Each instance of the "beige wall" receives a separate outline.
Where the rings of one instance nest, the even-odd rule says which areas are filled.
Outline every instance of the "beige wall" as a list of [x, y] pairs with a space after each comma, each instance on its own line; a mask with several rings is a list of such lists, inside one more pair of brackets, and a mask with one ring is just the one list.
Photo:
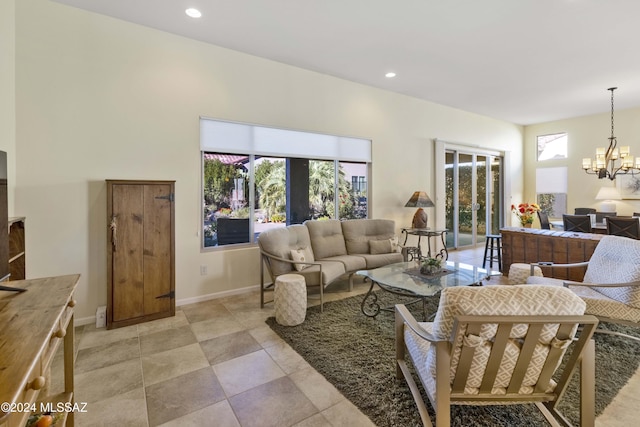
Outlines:
[[16, 134], [15, 117], [16, 119], [15, 95], [15, 0], [3, 0], [0, 4], [0, 150], [7, 152], [8, 180], [9, 186], [8, 201], [9, 215], [13, 215], [14, 207]]
[[[257, 248], [200, 253], [200, 165], [198, 117], [203, 116], [311, 131], [368, 138], [373, 140], [372, 216], [394, 219], [399, 226], [409, 223], [414, 210], [402, 208], [410, 194], [418, 188], [433, 192], [433, 137], [511, 151], [514, 161], [508, 175], [514, 177], [513, 194], [522, 192], [522, 127], [399, 95], [206, 44], [42, 0], [22, 0], [16, 4], [17, 100], [17, 171], [16, 211], [27, 216], [27, 268], [29, 277], [74, 273], [82, 273], [78, 297], [78, 317], [89, 318], [98, 306], [106, 304], [106, 179], [176, 179], [176, 291], [178, 301], [257, 285], [259, 262]], [[207, 265], [209, 274], [200, 277], [200, 265]]]
[[[607, 179], [600, 180], [595, 176], [586, 174], [581, 168], [583, 158], [593, 158], [597, 147], [608, 147], [608, 138], [611, 133], [611, 122], [610, 112], [529, 126], [525, 127], [525, 195], [528, 200], [535, 201], [535, 173], [536, 167], [549, 167], [566, 166], [568, 170], [568, 212], [572, 214], [575, 207], [592, 207], [599, 210], [601, 202], [594, 199], [600, 187], [614, 185]], [[615, 111], [615, 134], [619, 145], [629, 145], [634, 155], [640, 156], [640, 108]], [[540, 135], [551, 134], [561, 132], [568, 132], [568, 159], [537, 162], [537, 154], [536, 137]], [[640, 210], [640, 200], [622, 200], [616, 202], [618, 215], [629, 215]], [[603, 89], [603, 103], [605, 107], [609, 101], [609, 94]], [[616, 93], [616, 97], [623, 96], [624, 91], [622, 87]]]

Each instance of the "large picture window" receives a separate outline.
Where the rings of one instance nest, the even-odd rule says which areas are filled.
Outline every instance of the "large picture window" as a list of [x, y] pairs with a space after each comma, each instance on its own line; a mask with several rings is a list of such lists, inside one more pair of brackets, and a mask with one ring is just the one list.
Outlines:
[[[370, 141], [293, 131], [202, 119], [201, 125], [203, 220], [203, 247], [208, 248], [236, 244], [254, 243], [261, 232], [269, 228], [301, 223], [310, 219], [343, 219], [366, 218], [368, 214], [368, 180]], [[261, 150], [249, 149], [265, 142], [259, 138], [267, 134], [272, 143], [268, 145], [263, 145]], [[242, 152], [228, 150], [232, 147], [244, 146], [250, 150]], [[337, 153], [345, 158], [330, 158]], [[247, 142], [247, 137], [255, 140]], [[354, 145], [361, 145], [354, 150]]]

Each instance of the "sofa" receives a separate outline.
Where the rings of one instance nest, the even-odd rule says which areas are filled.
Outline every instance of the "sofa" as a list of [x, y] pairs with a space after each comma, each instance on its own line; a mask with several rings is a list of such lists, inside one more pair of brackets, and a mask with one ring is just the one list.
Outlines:
[[[324, 301], [323, 290], [329, 285], [345, 275], [349, 276], [349, 290], [353, 289], [353, 274], [359, 270], [372, 269], [403, 261], [395, 231], [395, 224], [394, 220], [378, 219], [355, 219], [351, 220], [311, 220], [301, 224], [263, 231], [258, 238], [261, 257], [260, 267], [261, 285], [261, 307], [273, 300], [265, 301], [265, 292], [272, 291], [277, 276], [292, 273], [304, 276], [307, 287], [319, 287], [321, 311]], [[265, 285], [265, 266], [272, 282]]]

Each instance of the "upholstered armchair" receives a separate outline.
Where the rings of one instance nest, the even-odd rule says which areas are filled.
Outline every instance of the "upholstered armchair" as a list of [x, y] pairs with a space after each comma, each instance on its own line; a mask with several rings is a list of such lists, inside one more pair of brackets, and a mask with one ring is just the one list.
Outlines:
[[[442, 290], [438, 311], [432, 323], [417, 322], [403, 305], [396, 305], [396, 342], [397, 378], [404, 377], [412, 393], [424, 425], [432, 426], [427, 409], [407, 363], [407, 355], [434, 409], [436, 427], [450, 426], [450, 405], [497, 405], [534, 403], [552, 425], [568, 425], [557, 410], [557, 405], [576, 367], [580, 367], [580, 426], [594, 426], [594, 359], [595, 349], [592, 335], [598, 321], [595, 317], [583, 315], [585, 303], [567, 288], [550, 286], [515, 285], [513, 286], [453, 287]], [[580, 325], [582, 329], [577, 339], [573, 339]], [[563, 358], [567, 361], [560, 370]]]
[[[542, 277], [529, 277], [526, 283], [535, 284], [566, 286], [584, 300], [586, 304], [586, 313], [596, 316], [603, 322], [607, 322], [635, 326], [640, 326], [640, 241], [624, 237], [614, 236], [604, 236], [596, 247], [589, 261], [585, 262], [568, 264], [557, 264], [541, 262], [532, 264], [532, 269], [537, 265], [547, 268], [562, 268], [587, 267], [584, 277], [583, 282], [565, 281], [558, 279]], [[618, 332], [603, 330], [599, 329], [598, 332], [622, 336], [640, 341], [640, 338]]]

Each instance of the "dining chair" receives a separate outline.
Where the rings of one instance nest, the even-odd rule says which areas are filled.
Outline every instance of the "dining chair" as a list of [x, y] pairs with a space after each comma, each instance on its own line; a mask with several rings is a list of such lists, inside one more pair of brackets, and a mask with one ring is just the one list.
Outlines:
[[592, 208], [575, 208], [574, 213], [574, 215], [586, 215], [596, 213], [596, 209]]
[[540, 222], [541, 228], [541, 229], [545, 229], [550, 230], [551, 228], [548, 216], [549, 215], [538, 210], [537, 214]]
[[591, 220], [589, 215], [573, 215], [563, 214], [563, 223], [565, 231], [582, 232], [590, 233], [592, 231], [591, 226]]
[[605, 222], [603, 220], [604, 218], [613, 217], [617, 216], [617, 212], [597, 212], [595, 213], [596, 217], [596, 223], [601, 223]]
[[607, 234], [612, 235], [627, 237], [638, 240], [640, 240], [640, 221], [638, 218], [620, 217], [607, 217]]

